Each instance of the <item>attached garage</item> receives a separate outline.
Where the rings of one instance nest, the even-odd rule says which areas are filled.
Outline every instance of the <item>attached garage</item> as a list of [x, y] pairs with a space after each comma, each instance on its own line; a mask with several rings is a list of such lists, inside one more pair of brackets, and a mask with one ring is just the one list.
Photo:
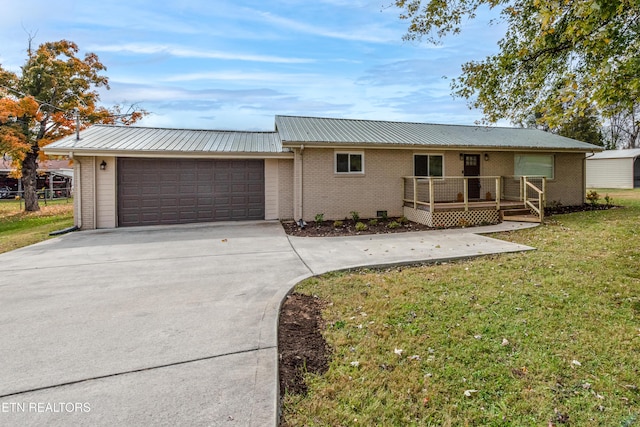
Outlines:
[[293, 189], [288, 185], [293, 169], [293, 153], [283, 149], [277, 132], [257, 132], [173, 129], [94, 125], [80, 132], [80, 139], [70, 135], [46, 147], [47, 154], [72, 157], [76, 179], [74, 183], [75, 225], [82, 229], [90, 229], [228, 221], [271, 220], [291, 216], [289, 202]]
[[256, 159], [219, 159], [207, 160], [185, 159], [157, 159], [119, 158], [117, 167], [118, 211], [118, 226], [156, 225], [222, 221], [249, 220], [260, 220], [265, 218], [265, 191], [264, 160]]

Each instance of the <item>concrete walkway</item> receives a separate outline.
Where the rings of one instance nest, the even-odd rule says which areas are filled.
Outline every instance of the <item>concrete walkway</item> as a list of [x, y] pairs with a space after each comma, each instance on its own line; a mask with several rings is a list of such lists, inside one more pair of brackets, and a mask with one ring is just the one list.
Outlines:
[[531, 224], [509, 223], [491, 227], [342, 238], [299, 238], [286, 236], [277, 222], [254, 222], [135, 228], [75, 233], [0, 255], [0, 426], [49, 425], [221, 425], [262, 426], [274, 425], [277, 417], [277, 319], [279, 304], [291, 287], [304, 278], [332, 270], [356, 267], [452, 259], [533, 249], [480, 236], [476, 233], [527, 227]]

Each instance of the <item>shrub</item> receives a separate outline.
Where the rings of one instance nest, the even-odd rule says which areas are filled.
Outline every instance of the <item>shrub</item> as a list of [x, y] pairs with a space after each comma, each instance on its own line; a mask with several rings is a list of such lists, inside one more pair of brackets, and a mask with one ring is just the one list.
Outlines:
[[605, 205], [607, 208], [611, 208], [613, 205], [613, 201], [612, 196], [611, 198], [608, 194], [604, 196]]
[[398, 218], [397, 222], [401, 224], [405, 224], [409, 222], [407, 218], [405, 216], [401, 216], [403, 217]]
[[401, 226], [398, 222], [394, 221], [391, 221], [387, 226], [388, 228], [393, 229], [397, 228]]
[[590, 205], [595, 206], [597, 205], [600, 198], [600, 196], [595, 190], [591, 190], [587, 193], [586, 198], [587, 200]]
[[387, 222], [388, 220], [388, 216], [387, 211], [382, 211], [381, 214], [381, 219], [383, 222]]
[[367, 225], [361, 222], [357, 222], [355, 226], [356, 231], [364, 231], [368, 229]]
[[324, 215], [323, 213], [319, 213], [315, 215], [315, 220], [316, 224], [319, 224], [323, 222], [324, 220]]
[[337, 220], [333, 222], [333, 227], [336, 228], [341, 228], [343, 225], [343, 221], [339, 220]]
[[352, 211], [350, 212], [351, 218], [352, 218], [354, 222], [358, 222], [360, 218], [359, 213], [356, 211]]
[[378, 220], [376, 219], [370, 219], [369, 221], [369, 225], [372, 226], [376, 226], [378, 224]]

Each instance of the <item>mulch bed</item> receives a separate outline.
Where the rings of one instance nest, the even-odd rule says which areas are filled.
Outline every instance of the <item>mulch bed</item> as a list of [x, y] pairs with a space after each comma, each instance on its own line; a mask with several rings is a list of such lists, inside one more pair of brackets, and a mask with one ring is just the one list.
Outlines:
[[366, 219], [359, 221], [367, 226], [367, 230], [356, 231], [356, 222], [352, 220], [343, 220], [341, 226], [334, 226], [334, 221], [324, 221], [319, 223], [313, 222], [308, 223], [303, 229], [294, 221], [283, 222], [282, 224], [287, 234], [302, 237], [331, 237], [357, 235], [382, 234], [416, 231], [422, 231], [434, 229], [425, 225], [407, 221], [401, 224], [396, 228], [390, 228], [389, 225], [395, 219], [383, 220], [376, 220], [378, 223], [372, 224]]
[[[399, 222], [396, 218], [385, 220], [376, 219], [377, 223], [372, 225], [367, 218], [359, 221], [368, 226], [366, 230], [356, 230], [356, 221], [344, 219], [341, 226], [336, 227], [333, 221], [325, 221], [317, 223], [312, 221], [301, 227], [294, 221], [283, 221], [282, 225], [286, 233], [290, 235], [304, 237], [331, 237], [374, 234], [384, 234], [404, 232], [433, 230], [436, 229], [422, 224], [409, 221], [402, 223], [396, 228], [390, 228], [389, 224], [393, 221]], [[545, 216], [549, 217], [554, 215], [597, 210], [606, 210], [620, 207], [602, 204], [593, 205], [584, 203], [583, 205], [569, 206], [555, 206], [545, 208]]]

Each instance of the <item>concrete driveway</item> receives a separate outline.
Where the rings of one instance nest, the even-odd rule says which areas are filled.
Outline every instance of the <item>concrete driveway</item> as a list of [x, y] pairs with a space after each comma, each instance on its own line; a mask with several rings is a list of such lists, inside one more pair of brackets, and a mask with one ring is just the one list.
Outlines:
[[[402, 234], [328, 239], [287, 237], [277, 222], [255, 222], [136, 228], [73, 233], [0, 256], [0, 425], [236, 425], [273, 426], [277, 417], [277, 315], [280, 302], [293, 285], [305, 277], [327, 271], [366, 265], [389, 264], [456, 258], [532, 249], [460, 231]], [[512, 223], [501, 227], [518, 228], [528, 225]]]

